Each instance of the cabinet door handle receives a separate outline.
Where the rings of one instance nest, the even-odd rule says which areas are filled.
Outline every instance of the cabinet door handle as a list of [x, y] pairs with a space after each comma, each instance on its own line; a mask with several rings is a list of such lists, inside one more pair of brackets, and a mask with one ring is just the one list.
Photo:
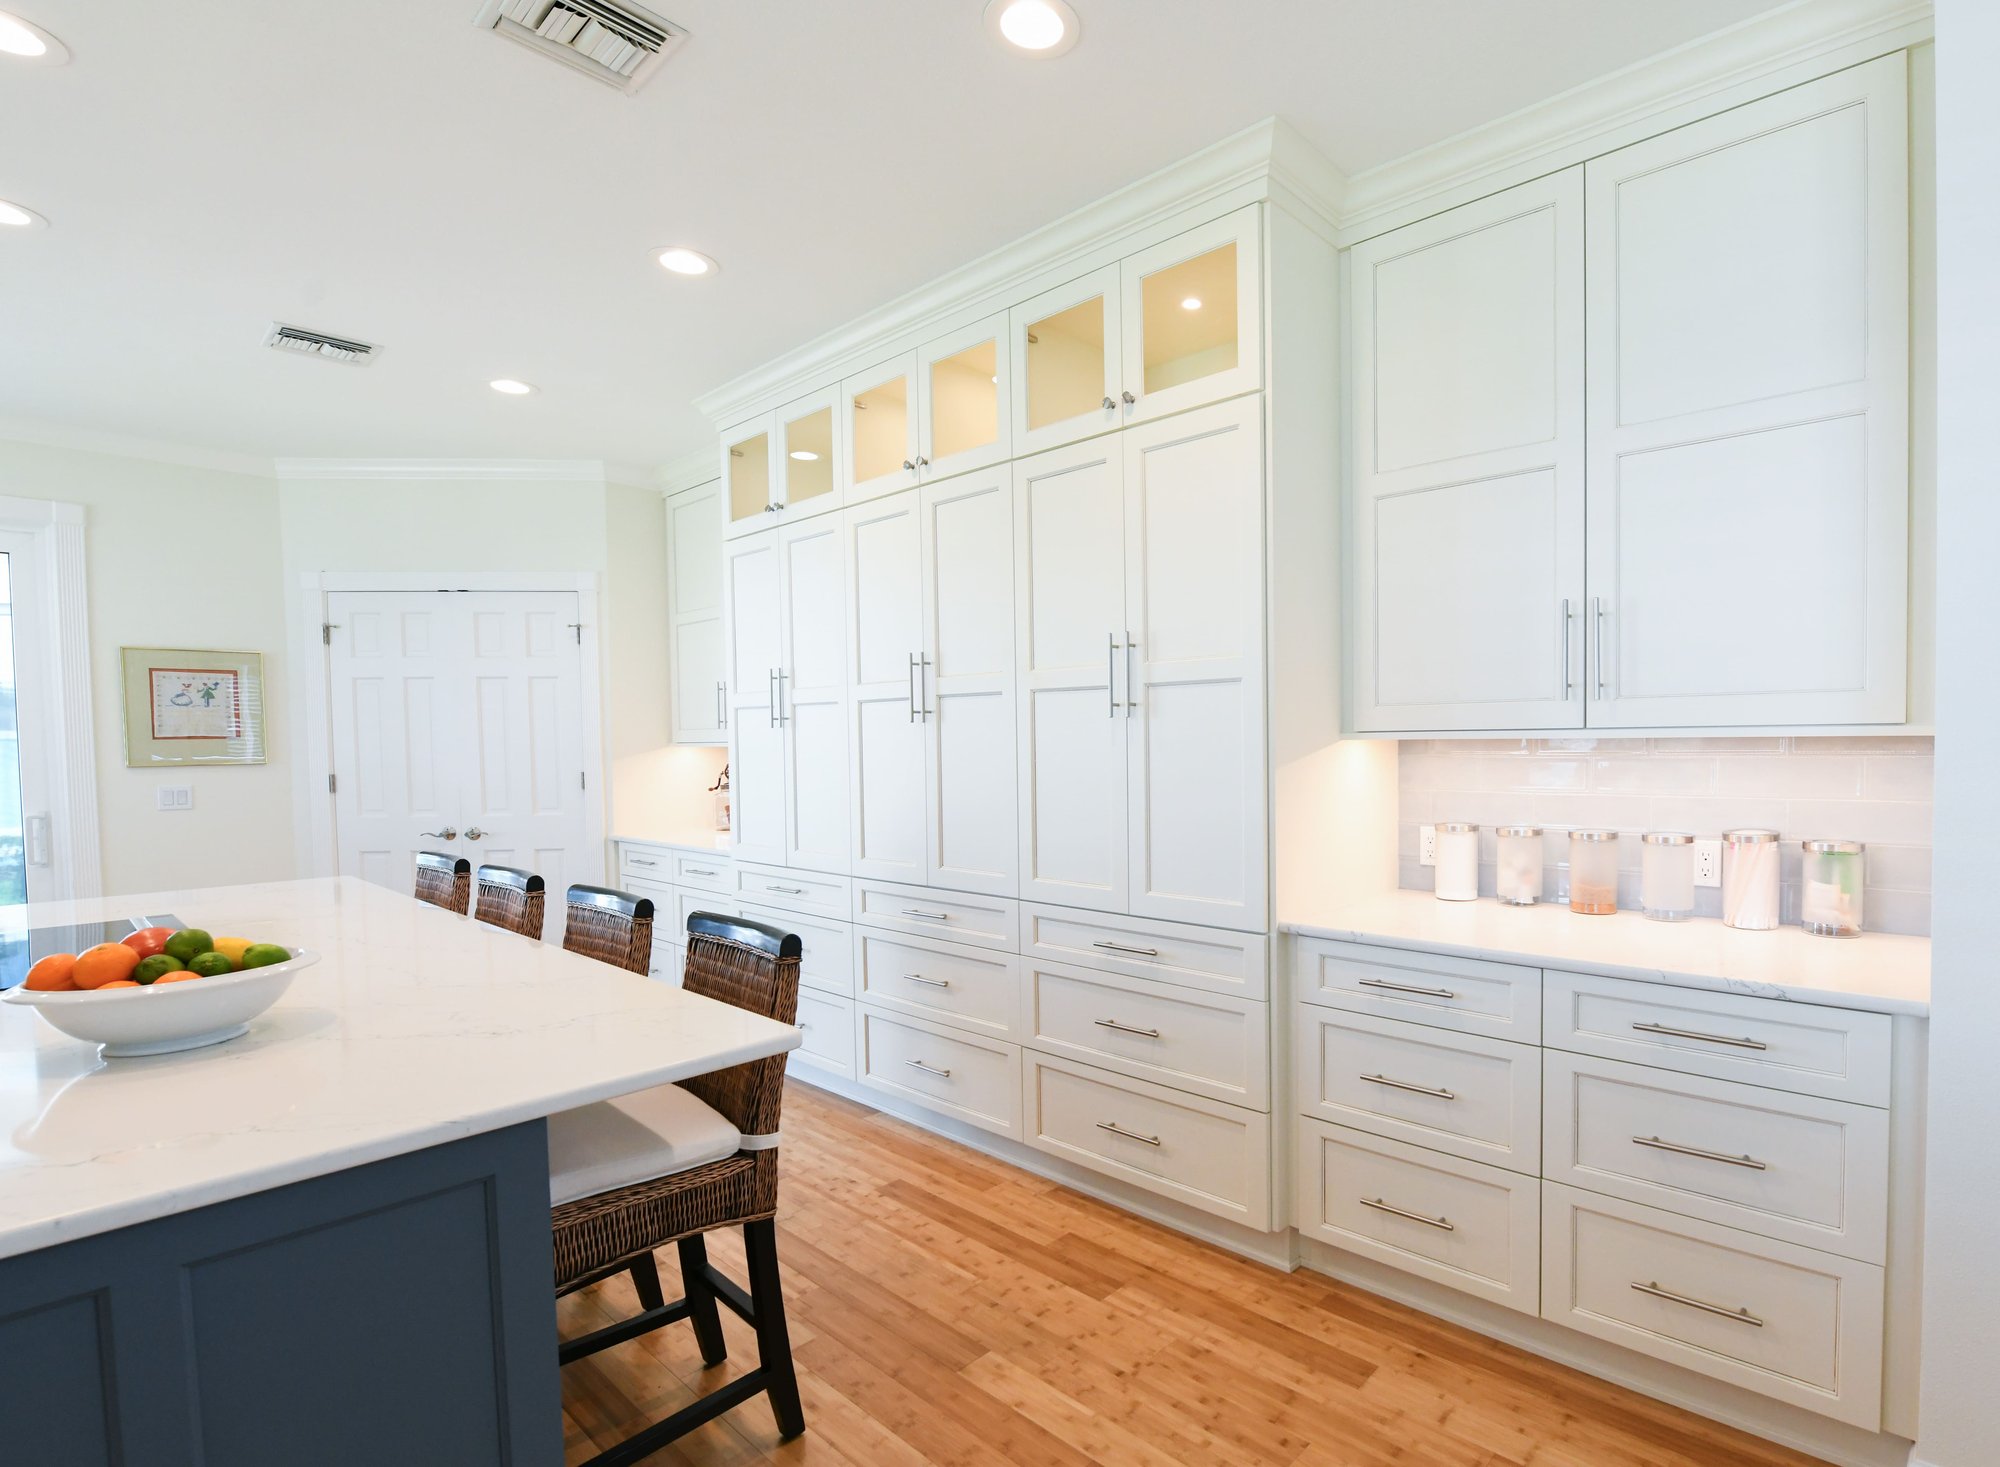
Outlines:
[[922, 469], [929, 467], [930, 463], [928, 458], [920, 455], [916, 461], [917, 468]]
[[1595, 659], [1594, 670], [1595, 698], [1601, 702], [1606, 696], [1606, 683], [1604, 666], [1605, 656], [1605, 624], [1607, 613], [1601, 598], [1593, 597], [1591, 601], [1594, 634], [1593, 638]]
[[777, 723], [781, 727], [788, 723], [789, 719], [783, 710], [783, 706], [785, 691], [785, 684], [789, 676], [785, 669], [780, 668], [776, 670], [777, 685], [774, 706], [777, 716]]
[[1734, 1037], [1678, 1028], [1650, 1021], [1633, 1022], [1631, 1027], [1636, 1031], [1762, 1051], [1769, 1048], [1768, 1044], [1748, 1037]]
[[930, 705], [932, 695], [930, 690], [931, 680], [929, 672], [933, 664], [928, 657], [920, 653], [918, 659], [918, 680], [919, 722], [926, 721], [937, 711]]
[[1133, 711], [1140, 705], [1135, 693], [1134, 660], [1138, 645], [1127, 630], [1126, 635], [1126, 673], [1125, 686], [1126, 698], [1125, 702], [1127, 718], [1133, 717]]
[[944, 922], [951, 921], [948, 913], [928, 911], [921, 909], [907, 909], [902, 909], [902, 915], [931, 921]]
[[1115, 410], [1117, 406], [1117, 402], [1111, 397], [1107, 395], [1103, 398], [1102, 405], [1105, 410]]
[[907, 457], [902, 463], [902, 467], [905, 471], [914, 472], [916, 468], [916, 463]]
[[1124, 945], [1110, 940], [1098, 940], [1093, 942], [1093, 947], [1128, 955], [1156, 958], [1160, 955], [1156, 949]]
[[1563, 598], [1560, 604], [1560, 680], [1563, 701], [1567, 701], [1574, 693], [1574, 679], [1571, 672], [1572, 659], [1571, 650], [1571, 630], [1574, 617], [1570, 598]]
[[909, 697], [908, 722], [913, 724], [917, 721], [918, 709], [917, 676], [918, 654], [909, 653], [908, 685]]
[[913, 1059], [905, 1061], [907, 1066], [916, 1068], [930, 1074], [943, 1078], [950, 1078], [952, 1071], [948, 1068], [935, 1067], [920, 1060]]
[[719, 729], [728, 729], [728, 719], [726, 689], [726, 683], [719, 680], [716, 684], [716, 695], [717, 725]]
[[950, 987], [950, 980], [946, 979], [929, 977], [921, 974], [911, 973], [906, 973], [902, 975], [906, 981], [942, 989]]
[[1116, 668], [1118, 647], [1117, 634], [1113, 632], [1107, 632], [1107, 681], [1108, 717], [1114, 719], [1118, 717], [1119, 702], [1116, 696]]
[[1747, 1154], [1733, 1155], [1663, 1140], [1657, 1136], [1649, 1137], [1632, 1136], [1632, 1143], [1637, 1145], [1753, 1170], [1768, 1170], [1768, 1163], [1755, 1159]]
[[1153, 1147], [1158, 1147], [1162, 1145], [1161, 1137], [1149, 1136], [1124, 1128], [1113, 1122], [1097, 1122], [1097, 1127], [1122, 1137], [1140, 1142]]
[[1371, 1199], [1363, 1197], [1357, 1199], [1361, 1205], [1444, 1231], [1455, 1231], [1455, 1225], [1443, 1217], [1433, 1217], [1394, 1206], [1379, 1198]]
[[1145, 1028], [1127, 1025], [1112, 1019], [1101, 1019], [1094, 1021], [1096, 1026], [1127, 1034], [1156, 1039], [1161, 1037], [1161, 1032], [1156, 1028]]
[[1404, 1091], [1450, 1100], [1457, 1100], [1457, 1095], [1448, 1089], [1429, 1087], [1399, 1080], [1380, 1074], [1362, 1073], [1359, 1078], [1367, 1082]]
[[1663, 1288], [1655, 1281], [1643, 1282], [1633, 1281], [1630, 1286], [1633, 1290], [1685, 1306], [1759, 1328], [1765, 1326], [1765, 1321], [1750, 1313], [1747, 1308], [1731, 1309]]
[[1136, 405], [1136, 398], [1129, 390], [1121, 391], [1121, 397], [1124, 404], [1128, 406]]
[[1459, 997], [1455, 991], [1438, 988], [1404, 984], [1386, 980], [1365, 977], [1357, 980], [1358, 986], [1365, 986], [1397, 992], [1449, 999]]
[[775, 686], [776, 668], [767, 669], [767, 718], [768, 726], [774, 728], [778, 726]]

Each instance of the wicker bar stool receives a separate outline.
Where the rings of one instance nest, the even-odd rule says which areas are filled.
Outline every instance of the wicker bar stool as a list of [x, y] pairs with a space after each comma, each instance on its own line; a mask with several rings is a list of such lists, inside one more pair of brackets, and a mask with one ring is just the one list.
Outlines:
[[649, 973], [655, 908], [650, 899], [607, 888], [575, 884], [568, 889], [563, 947], [567, 950], [642, 974]]
[[483, 864], [477, 868], [478, 897], [473, 913], [475, 919], [539, 941], [544, 929], [545, 891], [543, 877], [520, 869]]
[[[642, 1312], [560, 1345], [563, 1365], [681, 1319], [691, 1320], [705, 1365], [719, 1365], [727, 1356], [717, 1306], [724, 1305], [756, 1329], [759, 1366], [597, 1456], [590, 1467], [626, 1467], [758, 1394], [768, 1393], [782, 1440], [799, 1436], [805, 1427], [787, 1330], [776, 1250], [777, 1146], [786, 1056], [782, 1054], [550, 1117], [549, 1136], [555, 1288], [559, 1297], [621, 1271], [631, 1272]], [[801, 942], [797, 936], [755, 921], [697, 913], [689, 918], [686, 990], [790, 1024], [796, 1019]], [[747, 1292], [709, 1263], [703, 1234], [737, 1224], [743, 1226], [750, 1286]], [[677, 1243], [685, 1297], [670, 1304], [664, 1300], [653, 1249]]]
[[466, 915], [470, 901], [471, 865], [469, 860], [435, 852], [420, 851], [415, 854], [415, 874], [413, 895], [419, 900], [451, 911], [461, 916]]

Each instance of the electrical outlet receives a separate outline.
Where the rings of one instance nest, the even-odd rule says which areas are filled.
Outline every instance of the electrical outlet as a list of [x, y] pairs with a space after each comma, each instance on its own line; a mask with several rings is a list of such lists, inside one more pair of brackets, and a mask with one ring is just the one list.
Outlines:
[[192, 786], [179, 786], [161, 785], [156, 788], [156, 809], [162, 811], [174, 811], [189, 810], [193, 809]]
[[1698, 887], [1714, 888], [1721, 886], [1721, 841], [1713, 839], [1697, 839], [1693, 844], [1695, 877], [1694, 884]]
[[1420, 826], [1420, 865], [1426, 867], [1436, 866], [1436, 833], [1434, 825], [1425, 824]]

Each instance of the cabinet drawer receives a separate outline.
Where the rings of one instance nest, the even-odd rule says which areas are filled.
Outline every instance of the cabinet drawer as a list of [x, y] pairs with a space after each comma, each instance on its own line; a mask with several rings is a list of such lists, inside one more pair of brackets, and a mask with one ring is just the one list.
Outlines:
[[1258, 1000], [1268, 998], [1267, 938], [1261, 933], [1243, 933], [1144, 918], [1093, 913], [1065, 908], [1030, 904], [1023, 907], [1023, 953], [1036, 958], [1085, 966]]
[[867, 925], [1004, 951], [1019, 951], [1019, 904], [1013, 900], [863, 879], [855, 883], [854, 920]]
[[1543, 1316], [1552, 1321], [1872, 1431], [1879, 1428], [1884, 1300], [1882, 1268], [1555, 1184], [1544, 1183]]
[[1265, 1114], [1124, 1078], [1105, 1071], [1028, 1051], [1025, 1057], [1025, 1098], [1028, 1142], [1049, 1153], [1255, 1229], [1269, 1228], [1269, 1120]]
[[672, 884], [674, 867], [673, 853], [664, 848], [620, 842], [619, 867], [621, 880], [646, 880], [663, 884]]
[[676, 885], [726, 894], [733, 890], [732, 865], [730, 858], [718, 852], [712, 855], [677, 852], [673, 852], [673, 879]]
[[846, 878], [827, 876], [779, 867], [762, 867], [738, 863], [733, 869], [735, 893], [744, 900], [845, 921], [850, 917], [851, 888]]
[[797, 1026], [803, 1035], [800, 1047], [792, 1052], [792, 1058], [850, 1077], [854, 1074], [855, 1035], [854, 1006], [850, 1000], [802, 989], [798, 1001]]
[[669, 941], [685, 946], [689, 916], [699, 912], [725, 916], [738, 915], [738, 905], [725, 894], [695, 889], [675, 888], [670, 898], [662, 902], [656, 895], [655, 940]]
[[685, 948], [666, 941], [656, 940], [651, 947], [648, 977], [673, 987], [682, 987], [685, 959]]
[[1305, 1007], [1296, 1014], [1297, 1080], [1301, 1112], [1319, 1119], [1530, 1174], [1539, 1172], [1542, 1052], [1537, 1048], [1394, 1021]]
[[1887, 1015], [1550, 970], [1545, 983], [1545, 1043], [1550, 1047], [1876, 1106], [1889, 1104], [1891, 1022]]
[[858, 995], [874, 1004], [995, 1037], [1014, 1037], [1020, 1025], [1016, 962], [1014, 955], [959, 947], [953, 944], [874, 931], [858, 926], [852, 929], [853, 964]]
[[1302, 1234], [1532, 1315], [1539, 1311], [1539, 1183], [1533, 1178], [1318, 1121], [1299, 1120], [1296, 1223]]
[[1888, 1178], [1888, 1113], [1874, 1108], [1552, 1051], [1545, 1058], [1545, 1176], [1558, 1181], [1874, 1263], [1885, 1261]]
[[1023, 959], [1027, 976], [1027, 1041], [1039, 1049], [1131, 1076], [1258, 1110], [1269, 1110], [1269, 1057], [1268, 1008], [1262, 1003], [1059, 964]]
[[1310, 1003], [1530, 1044], [1541, 1042], [1541, 972], [1534, 968], [1311, 937], [1292, 937], [1293, 996]]
[[1018, 1139], [1021, 1132], [1019, 1049], [1011, 1043], [978, 1038], [922, 1020], [885, 1014], [865, 1006], [859, 1009], [859, 1080], [868, 1087], [908, 1099], [981, 1128]]
[[780, 928], [797, 935], [801, 939], [800, 986], [850, 996], [854, 990], [853, 958], [849, 924], [744, 902], [739, 904], [739, 911], [744, 917]]

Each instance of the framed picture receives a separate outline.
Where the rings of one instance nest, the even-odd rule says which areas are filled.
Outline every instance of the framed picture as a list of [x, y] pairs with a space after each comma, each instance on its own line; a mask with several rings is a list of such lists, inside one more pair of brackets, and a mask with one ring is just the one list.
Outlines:
[[167, 648], [121, 648], [125, 705], [125, 742], [128, 766], [137, 768], [197, 764], [265, 764], [263, 670], [261, 653]]

